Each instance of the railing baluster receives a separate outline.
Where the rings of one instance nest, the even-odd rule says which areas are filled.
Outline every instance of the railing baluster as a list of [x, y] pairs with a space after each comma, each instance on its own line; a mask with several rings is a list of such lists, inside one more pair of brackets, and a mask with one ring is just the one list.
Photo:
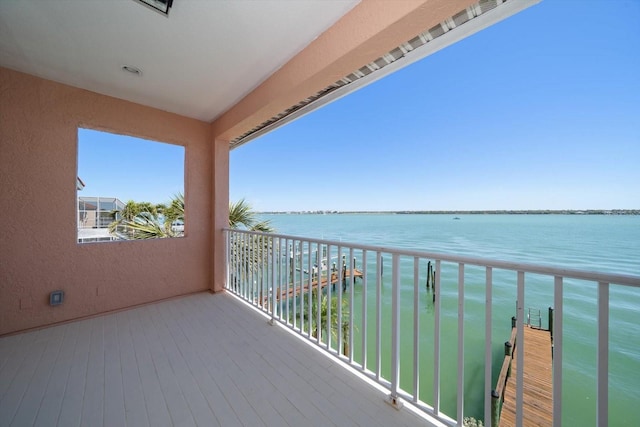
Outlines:
[[233, 277], [232, 279], [233, 274], [234, 262], [235, 262], [234, 257], [234, 235], [232, 231], [227, 231], [228, 235], [228, 252], [227, 256], [229, 260], [229, 265], [225, 268], [227, 269], [228, 281], [227, 288], [233, 291]]
[[[278, 304], [278, 319], [282, 321], [283, 315], [283, 300], [282, 295], [284, 286], [283, 277], [283, 259], [282, 261], [283, 253], [283, 248], [282, 250], [283, 240], [279, 238], [278, 245], [278, 288], [277, 292]], [[286, 240], [285, 242], [285, 253], [286, 251]]]
[[552, 338], [553, 382], [552, 386], [553, 406], [553, 427], [560, 427], [562, 424], [562, 386], [563, 340], [563, 278], [560, 276], [555, 276], [554, 281], [554, 302]]
[[286, 288], [286, 321], [285, 323], [289, 326], [291, 326], [291, 310], [292, 312], [291, 303], [291, 295], [292, 283], [295, 278], [293, 272], [293, 255], [294, 251], [293, 246], [293, 241], [288, 239], [287, 250], [287, 259]]
[[272, 274], [271, 285], [271, 323], [275, 325], [276, 305], [276, 282], [277, 284], [276, 275], [277, 270], [276, 267], [276, 261], [277, 257], [276, 246], [276, 242], [277, 238], [271, 238], [271, 270]]
[[[355, 285], [355, 264], [352, 264], [350, 268], [350, 276], [349, 311], [349, 325], [348, 332], [349, 330], [348, 342], [349, 346], [348, 353], [349, 351], [348, 357], [351, 364], [353, 363], [353, 323], [354, 319], [353, 308], [354, 291]], [[354, 250], [351, 246], [349, 252], [349, 257], [350, 263], [353, 263], [354, 257]]]
[[597, 299], [598, 311], [598, 331], [597, 360], [597, 396], [596, 419], [598, 427], [604, 427], [608, 425], [608, 375], [609, 343], [609, 283], [598, 282], [598, 295]]
[[306, 312], [308, 321], [307, 322], [307, 337], [310, 338], [311, 337], [312, 315], [312, 284], [313, 278], [312, 255], [312, 243], [310, 240], [308, 243], [308, 258], [307, 262], [308, 268], [308, 277], [307, 300], [307, 305]]
[[485, 425], [488, 427], [499, 427], [491, 424], [491, 403], [492, 398], [491, 393], [493, 387], [492, 382], [492, 267], [486, 267], [486, 272], [485, 284], [486, 288], [485, 293], [485, 376], [484, 399], [484, 403]]
[[297, 301], [297, 288], [298, 284], [296, 280], [297, 275], [296, 268], [296, 261], [298, 257], [296, 246], [296, 242], [295, 239], [292, 243], [292, 251], [293, 249], [291, 260], [292, 265], [291, 267], [292, 285], [293, 289], [292, 294], [292, 319], [291, 323], [293, 328], [296, 328]]
[[245, 294], [246, 280], [245, 274], [246, 268], [246, 239], [247, 235], [243, 234], [241, 237], [241, 243], [240, 241], [241, 248], [241, 252], [239, 268], [240, 272], [239, 277], [240, 294], [242, 298], [246, 300]]
[[239, 270], [238, 279], [238, 286], [240, 295], [244, 300], [244, 270], [243, 266], [245, 258], [245, 240], [246, 236], [241, 234], [240, 239], [240, 249], [238, 269]]
[[420, 299], [419, 296], [419, 264], [420, 258], [414, 257], [414, 268], [413, 311], [413, 370], [413, 403], [418, 402], [419, 398], [419, 382], [420, 376], [419, 365], [420, 367], [419, 358], [420, 353], [419, 348], [420, 327], [419, 304]]
[[290, 291], [287, 293], [290, 294], [290, 307], [291, 314], [289, 323], [292, 328], [295, 329], [296, 321], [295, 323], [296, 307], [296, 292], [297, 282], [296, 265], [297, 253], [296, 244], [297, 240], [293, 240], [291, 244], [292, 248], [290, 259], [290, 277], [291, 275], [290, 284]]
[[300, 333], [302, 331], [302, 319], [298, 320], [298, 316], [303, 316], [303, 306], [304, 296], [303, 291], [304, 281], [303, 272], [304, 270], [303, 261], [304, 243], [301, 239], [299, 242], [299, 252], [296, 258], [298, 262], [298, 268], [297, 272], [298, 278], [298, 286], [295, 290], [294, 297], [294, 327], [298, 329]]
[[256, 283], [256, 236], [252, 234], [251, 237], [251, 245], [249, 248], [251, 256], [251, 260], [249, 262], [249, 269], [251, 272], [251, 279], [249, 295], [250, 300], [252, 305], [255, 303]]
[[400, 306], [400, 256], [397, 254], [392, 254], [392, 306], [391, 331], [391, 394], [389, 398], [392, 405], [397, 406], [399, 402], [398, 395], [400, 372]]
[[254, 255], [253, 253], [252, 263], [254, 272], [253, 277], [252, 284], [253, 282], [253, 288], [251, 304], [256, 307], [259, 307], [260, 284], [261, 264], [262, 260], [261, 247], [261, 235], [254, 235], [252, 241], [253, 239]]
[[376, 257], [376, 353], [376, 379], [379, 381], [381, 377], [381, 298], [382, 276], [382, 256], [381, 252], [377, 252]]
[[367, 250], [363, 250], [362, 255], [362, 271], [363, 275], [362, 280], [362, 331], [361, 335], [362, 357], [362, 369], [365, 370], [367, 369], [367, 334], [368, 336], [367, 329], [367, 287]]
[[464, 417], [464, 264], [459, 262], [458, 269], [458, 354], [457, 367], [458, 371], [457, 382], [457, 416], [458, 426], [462, 426], [462, 422]]
[[[321, 256], [323, 246], [319, 243], [315, 246], [318, 250], [316, 262], [318, 263], [318, 274], [316, 290], [316, 343], [320, 346], [320, 302], [322, 291], [321, 293], [322, 269], [322, 254]], [[313, 329], [312, 322], [313, 310], [310, 308], [313, 303], [313, 292], [309, 301], [309, 330]], [[309, 292], [311, 292], [311, 286], [309, 286]]]
[[269, 294], [269, 290], [271, 287], [273, 282], [271, 282], [271, 269], [270, 265], [272, 248], [273, 248], [273, 238], [267, 235], [266, 239], [266, 243], [265, 272], [265, 283], [266, 289], [264, 289], [264, 293], [265, 299], [263, 299], [263, 305], [266, 300], [266, 309], [269, 313], [269, 307], [270, 301]]
[[326, 347], [330, 352], [331, 346], [331, 327], [332, 311], [331, 307], [332, 291], [332, 277], [333, 273], [330, 266], [331, 258], [331, 245], [327, 245], [327, 271], [328, 275], [327, 280], [327, 318], [326, 332], [327, 336], [326, 341]]
[[441, 365], [440, 360], [441, 328], [441, 297], [442, 293], [441, 288], [441, 260], [435, 260], [435, 271], [436, 273], [434, 287], [433, 291], [435, 296], [434, 299], [434, 348], [433, 399], [434, 416], [440, 416], [440, 369]]
[[[302, 334], [304, 330], [304, 273], [304, 248], [305, 242], [301, 241], [300, 242], [299, 267], [299, 292], [297, 295], [299, 302], [299, 314], [298, 314], [300, 318], [298, 322], [298, 329]], [[310, 271], [310, 265], [307, 270]]]
[[244, 242], [243, 246], [244, 250], [243, 271], [243, 281], [244, 285], [243, 292], [243, 296], [246, 302], [248, 299], [249, 289], [249, 285], [250, 277], [249, 279], [250, 269], [250, 247], [249, 243], [250, 235], [244, 235]]
[[268, 297], [269, 275], [269, 245], [270, 245], [268, 236], [262, 236], [262, 248], [261, 257], [262, 261], [261, 280], [261, 290], [260, 299], [261, 307], [264, 312], [265, 309], [265, 296], [268, 307]]
[[232, 272], [233, 276], [232, 285], [231, 283], [232, 288], [237, 296], [239, 293], [239, 275], [238, 277], [239, 272], [240, 250], [239, 252], [240, 246], [240, 239], [241, 235], [235, 233], [233, 245], [234, 245], [233, 251], [234, 251], [232, 258], [234, 262]]
[[[337, 296], [337, 341], [336, 346], [338, 355], [342, 355], [343, 336], [342, 325], [342, 300], [343, 292], [342, 283], [346, 280], [345, 276], [344, 278], [345, 270], [342, 265], [340, 265], [338, 271]], [[342, 261], [342, 248], [340, 245], [338, 248], [338, 262]]]
[[517, 326], [515, 350], [517, 354], [516, 396], [516, 427], [523, 427], [523, 418], [524, 374], [524, 347], [526, 344], [524, 341], [524, 318], [525, 296], [525, 273], [522, 271], [517, 271], [517, 309], [516, 322]]

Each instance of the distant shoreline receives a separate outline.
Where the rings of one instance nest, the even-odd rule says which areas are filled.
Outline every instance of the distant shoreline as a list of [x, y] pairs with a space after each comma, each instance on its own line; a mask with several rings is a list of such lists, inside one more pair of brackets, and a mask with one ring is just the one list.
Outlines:
[[295, 214], [299, 215], [310, 214], [409, 214], [413, 215], [418, 214], [450, 214], [459, 215], [457, 214], [488, 215], [502, 214], [509, 215], [606, 215], [640, 215], [640, 209], [595, 209], [591, 210], [438, 210], [416, 211], [405, 210], [395, 211], [322, 211], [271, 211], [257, 212], [261, 214], [279, 215], [284, 214]]

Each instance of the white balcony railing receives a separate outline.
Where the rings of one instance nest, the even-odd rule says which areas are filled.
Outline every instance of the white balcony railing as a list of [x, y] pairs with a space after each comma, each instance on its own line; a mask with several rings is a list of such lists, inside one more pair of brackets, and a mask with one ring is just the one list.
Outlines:
[[[487, 427], [492, 425], [492, 389], [499, 366], [500, 347], [493, 344], [508, 339], [511, 331], [497, 337], [495, 330], [501, 330], [492, 318], [498, 314], [500, 325], [510, 323], [511, 314], [502, 319], [503, 308], [494, 304], [494, 289], [501, 292], [506, 287], [513, 289], [516, 302], [515, 339], [519, 347], [524, 345], [526, 290], [547, 289], [549, 302], [554, 307], [552, 388], [553, 426], [560, 426], [562, 418], [563, 350], [563, 293], [568, 285], [588, 283], [597, 288], [597, 333], [595, 374], [597, 387], [596, 426], [607, 426], [609, 418], [609, 316], [611, 287], [640, 287], [640, 277], [598, 273], [435, 253], [370, 246], [276, 234], [233, 230], [225, 230], [227, 249], [227, 289], [271, 316], [272, 322], [283, 323], [336, 357], [349, 364], [388, 389], [390, 403], [395, 404], [404, 399], [447, 424], [461, 426], [465, 415], [465, 397], [479, 393], [465, 377], [465, 370], [480, 363], [484, 368], [484, 377], [474, 378], [482, 386], [484, 420]], [[484, 300], [484, 345], [465, 359], [465, 325], [465, 301], [473, 297], [478, 304], [478, 288]], [[516, 369], [516, 425], [523, 426], [523, 397], [524, 369]], [[443, 356], [443, 347], [451, 348], [455, 336], [455, 364]], [[515, 355], [517, 366], [524, 367], [524, 350]]]

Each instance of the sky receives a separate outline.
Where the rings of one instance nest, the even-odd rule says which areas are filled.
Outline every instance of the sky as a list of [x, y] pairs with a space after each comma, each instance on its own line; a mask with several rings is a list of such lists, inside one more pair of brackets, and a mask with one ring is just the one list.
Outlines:
[[243, 146], [233, 150], [230, 156], [230, 200], [246, 199], [257, 211], [355, 210], [360, 211], [428, 210], [559, 209], [640, 209], [640, 7], [640, 0], [545, 0], [532, 7]]
[[[327, 210], [354, 211], [547, 209], [640, 209], [640, 0], [544, 0], [538, 4], [249, 143], [230, 152], [230, 200], [246, 199], [257, 211], [304, 211]], [[78, 196], [116, 197], [125, 202], [129, 200], [165, 203], [184, 189], [184, 147], [80, 128], [78, 138], [78, 174], [86, 185]]]
[[168, 203], [172, 197], [179, 193], [184, 193], [184, 147], [175, 145], [81, 128], [78, 132], [78, 175], [85, 184], [84, 189], [78, 192], [78, 196], [101, 197], [115, 197], [125, 203], [131, 199], [137, 202]]

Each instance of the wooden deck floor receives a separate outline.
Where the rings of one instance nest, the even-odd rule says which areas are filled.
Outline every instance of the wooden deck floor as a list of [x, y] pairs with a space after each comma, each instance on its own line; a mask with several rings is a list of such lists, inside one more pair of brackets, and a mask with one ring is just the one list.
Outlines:
[[336, 360], [291, 334], [285, 327], [268, 325], [265, 317], [231, 295], [201, 293], [80, 321], [0, 338], [0, 426], [240, 426], [428, 426], [432, 424], [406, 407], [399, 411], [384, 403], [386, 394], [363, 380]]
[[[525, 327], [524, 332], [524, 381], [523, 414], [524, 426], [551, 426], [553, 417], [552, 408], [552, 363], [551, 340], [549, 331], [541, 330]], [[513, 358], [512, 373], [507, 382], [504, 401], [500, 418], [500, 427], [509, 427], [515, 425], [516, 411], [515, 403], [517, 367], [517, 352], [520, 348], [516, 345]]]

